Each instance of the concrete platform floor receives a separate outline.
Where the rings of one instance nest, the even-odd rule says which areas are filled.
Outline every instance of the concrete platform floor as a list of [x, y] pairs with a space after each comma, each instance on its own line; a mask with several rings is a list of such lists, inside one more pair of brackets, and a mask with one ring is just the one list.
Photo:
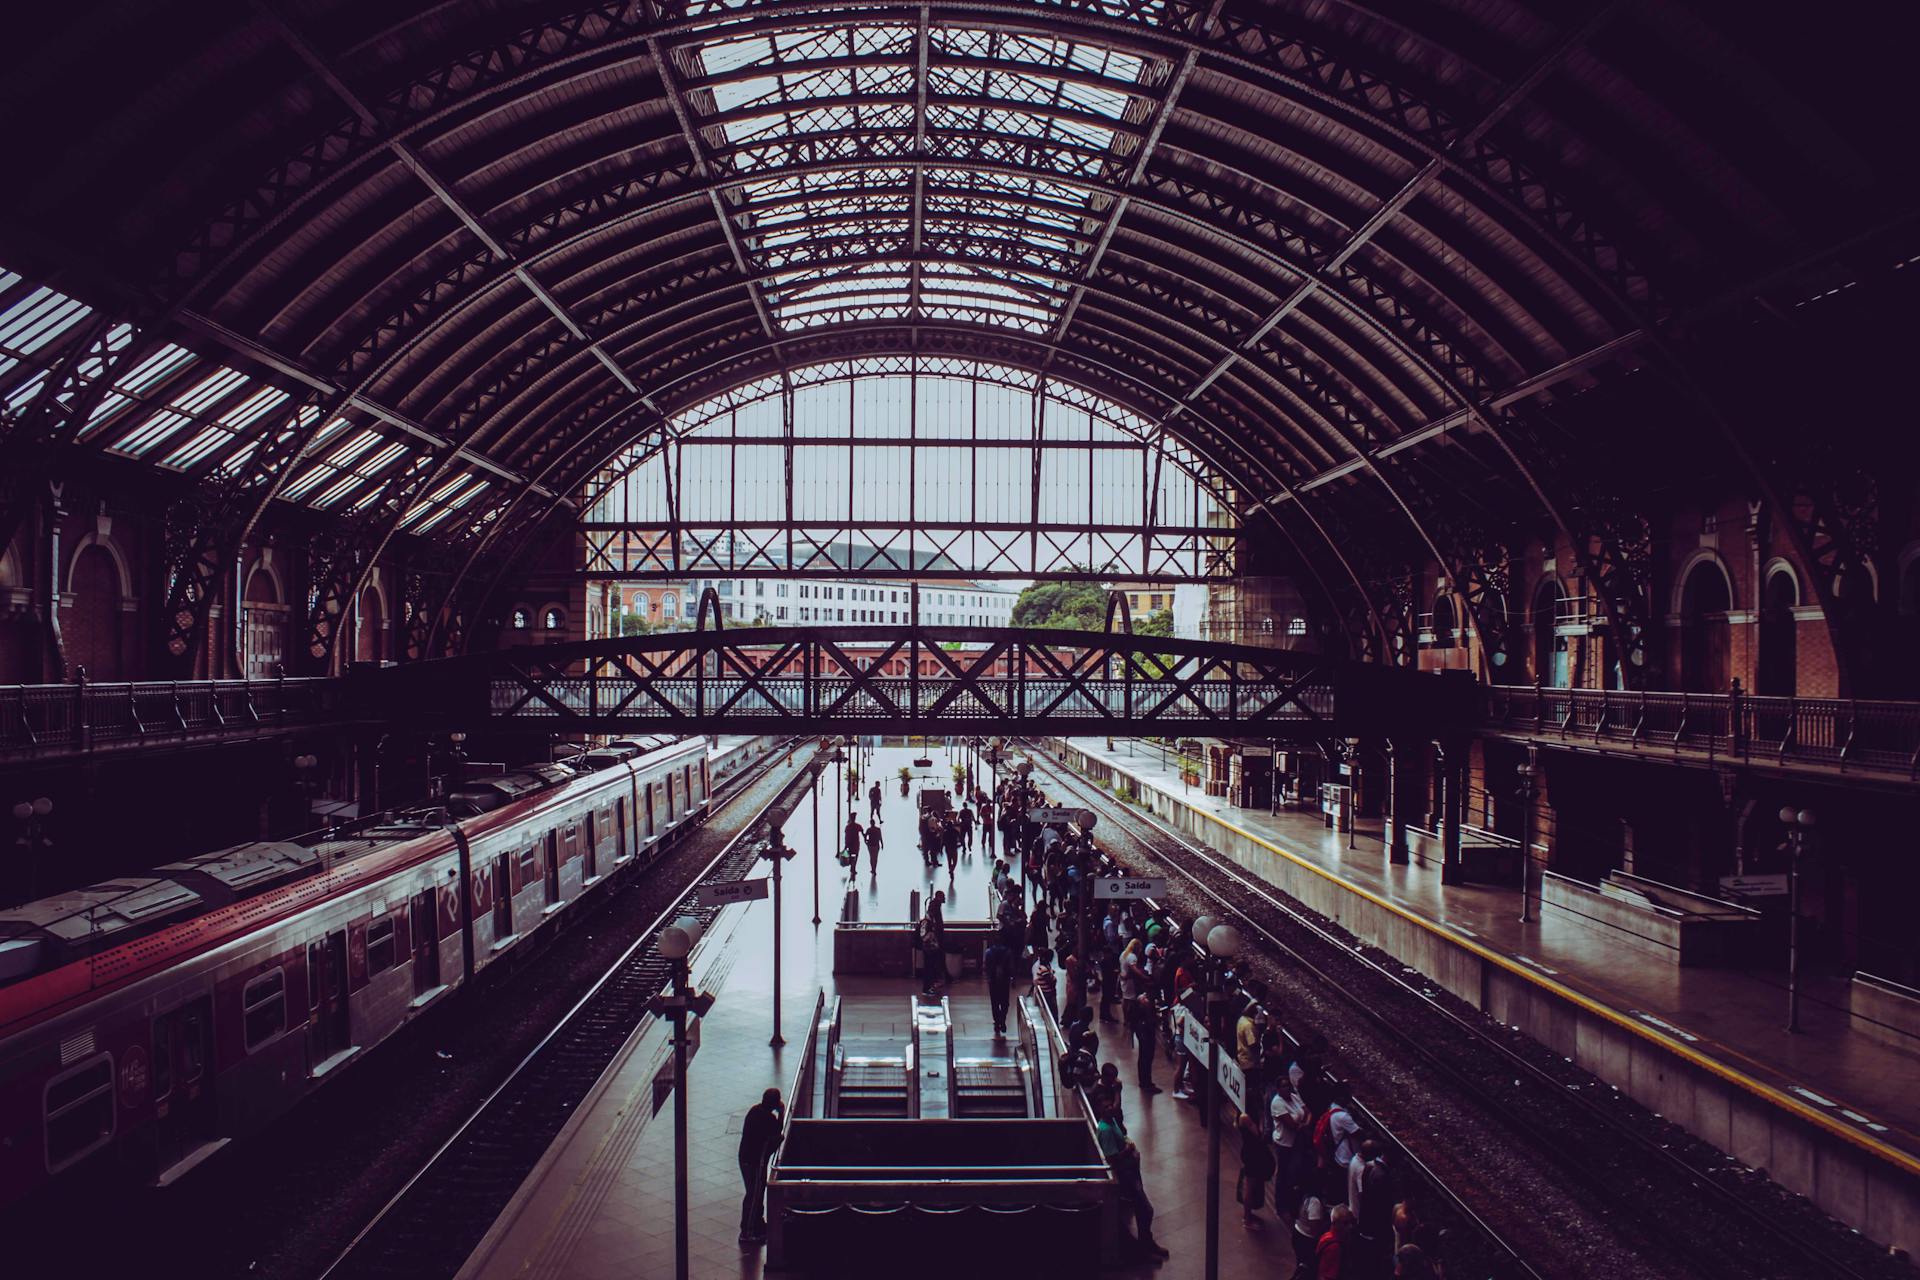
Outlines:
[[[782, 908], [782, 1028], [788, 1044], [772, 1048], [772, 902], [763, 900], [726, 908], [695, 955], [694, 981], [718, 995], [688, 1074], [690, 1158], [690, 1275], [705, 1278], [761, 1276], [763, 1250], [738, 1243], [742, 1190], [736, 1156], [743, 1117], [765, 1088], [790, 1086], [819, 992], [898, 997], [904, 1022], [909, 994], [918, 984], [857, 977], [837, 982], [832, 972], [832, 924], [848, 881], [831, 857], [847, 813], [830, 766], [820, 790], [820, 926], [813, 926], [813, 822], [808, 803], [798, 808], [784, 834], [800, 854], [786, 864]], [[653, 1079], [666, 1055], [664, 1034], [638, 1034], [461, 1274], [462, 1280], [620, 1280], [673, 1275], [674, 1140], [670, 1099], [653, 1112]], [[1106, 1274], [1181, 1276], [1199, 1275], [1203, 1250], [1206, 1144], [1203, 1117], [1194, 1105], [1134, 1091], [1133, 1055], [1118, 1025], [1098, 1025], [1107, 1059], [1121, 1064], [1128, 1129], [1142, 1153], [1145, 1179], [1156, 1209], [1155, 1235], [1174, 1255], [1166, 1264]], [[949, 920], [983, 916], [990, 863], [977, 843], [952, 876], [924, 868], [914, 843], [915, 801], [902, 797], [894, 772], [917, 753], [885, 747], [874, 753], [874, 773], [883, 780], [886, 846], [877, 874], [869, 874], [864, 854], [853, 882], [865, 920], [904, 919], [913, 890], [949, 889]], [[1293, 1265], [1288, 1228], [1267, 1214], [1263, 1230], [1243, 1229], [1233, 1199], [1238, 1143], [1222, 1134], [1222, 1277], [1241, 1280], [1291, 1275]], [[963, 1035], [989, 1031], [984, 983], [970, 978], [949, 992]], [[933, 785], [951, 788], [949, 757], [935, 749]], [[846, 1274], [888, 1274], [892, 1266], [877, 1262]], [[1172, 1073], [1162, 1057], [1155, 1070], [1167, 1087]], [[865, 819], [867, 781], [861, 781], [859, 811]]]
[[1244, 809], [1185, 785], [1157, 746], [1121, 740], [1109, 751], [1105, 739], [1073, 738], [1072, 747], [1179, 799], [1184, 805], [1239, 828], [1351, 884], [1511, 958], [1545, 977], [1631, 1016], [1736, 1070], [1807, 1101], [1876, 1140], [1920, 1155], [1920, 1043], [1908, 1054], [1860, 1035], [1847, 1011], [1846, 981], [1824, 976], [1802, 982], [1800, 1033], [1787, 1033], [1785, 972], [1673, 966], [1610, 943], [1603, 933], [1558, 910], [1535, 908], [1535, 921], [1521, 924], [1518, 888], [1442, 884], [1437, 865], [1392, 865], [1379, 819], [1359, 819], [1349, 849], [1347, 835], [1329, 830], [1318, 813]]

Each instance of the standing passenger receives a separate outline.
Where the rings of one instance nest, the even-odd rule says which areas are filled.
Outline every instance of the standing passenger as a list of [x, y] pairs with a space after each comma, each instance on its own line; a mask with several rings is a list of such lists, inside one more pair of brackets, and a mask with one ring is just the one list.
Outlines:
[[768, 1163], [779, 1144], [784, 1114], [780, 1090], [770, 1087], [764, 1092], [761, 1102], [749, 1110], [743, 1124], [738, 1156], [745, 1189], [741, 1217], [740, 1240], [743, 1244], [764, 1242], [766, 1225], [764, 1214], [765, 1189]]

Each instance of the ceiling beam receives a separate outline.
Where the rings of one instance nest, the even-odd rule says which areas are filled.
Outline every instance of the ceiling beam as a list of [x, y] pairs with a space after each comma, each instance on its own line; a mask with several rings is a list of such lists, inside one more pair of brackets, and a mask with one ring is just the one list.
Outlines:
[[[245, 359], [258, 364], [327, 397], [343, 397], [343, 389], [331, 379], [314, 371], [300, 360], [236, 332], [214, 320], [191, 310], [182, 310], [177, 316], [183, 324]], [[344, 393], [343, 405], [354, 408], [437, 450], [451, 450], [454, 458], [515, 484], [528, 483], [525, 475], [492, 459], [489, 455], [454, 441], [370, 397], [357, 393]], [[553, 497], [540, 486], [535, 486], [535, 491]], [[564, 496], [558, 500], [571, 504]]]
[[1293, 492], [1284, 492], [1251, 505], [1249, 512], [1276, 505], [1368, 467], [1370, 463], [1387, 458], [1460, 429], [1470, 429], [1512, 405], [1542, 393], [1644, 343], [1653, 335], [1646, 329], [1637, 329], [1609, 340], [1516, 383], [1474, 406], [1463, 407], [1435, 418], [1420, 427], [1297, 482]]
[[914, 90], [915, 102], [913, 156], [914, 185], [911, 207], [911, 271], [908, 315], [917, 322], [922, 313], [923, 279], [922, 255], [924, 242], [926, 126], [928, 114], [931, 7], [924, 4], [919, 10], [916, 30]]
[[1307, 273], [1280, 303], [1200, 378], [1168, 415], [1177, 415], [1211, 384], [1244, 359], [1266, 337], [1317, 292], [1328, 285], [1332, 277], [1458, 158], [1463, 156], [1624, 5], [1625, 0], [1608, 0], [1577, 27], [1570, 28], [1535, 60], [1521, 76], [1508, 83], [1477, 123], [1424, 163], [1350, 233], [1338, 251], [1318, 268]]
[[[1110, 202], [1102, 228], [1080, 274], [1080, 279], [1062, 312], [1053, 334], [1056, 341], [1063, 338], [1072, 322], [1084, 296], [1086, 284], [1097, 270], [1131, 202], [1131, 193], [1141, 180], [1199, 60], [1199, 46], [1188, 49], [1172, 72], [1134, 156], [1134, 162], [1120, 186], [1120, 192]], [[1213, 30], [1225, 0], [1213, 0], [1199, 27], [1203, 35]]]
[[[582, 342], [629, 392], [642, 394], [630, 375], [589, 335], [563, 304], [538, 282], [502, 241], [489, 231], [476, 212], [443, 180], [409, 144], [393, 136], [384, 144], [449, 211], [475, 236], [495, 259], [510, 266], [512, 273], [540, 304], [578, 340]], [[276, 8], [273, 0], [252, 0], [256, 9], [269, 21], [283, 41], [359, 120], [377, 134], [384, 126], [361, 97], [333, 70], [330, 63]]]

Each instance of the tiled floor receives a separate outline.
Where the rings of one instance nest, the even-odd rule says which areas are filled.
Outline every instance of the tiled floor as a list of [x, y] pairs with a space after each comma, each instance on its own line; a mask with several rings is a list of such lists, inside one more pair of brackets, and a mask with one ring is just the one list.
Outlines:
[[[785, 837], [801, 853], [784, 868], [782, 1048], [772, 1048], [772, 903], [762, 900], [727, 909], [696, 954], [695, 982], [718, 995], [689, 1072], [690, 1275], [697, 1277], [757, 1277], [763, 1251], [737, 1243], [741, 1197], [737, 1152], [742, 1118], [765, 1088], [790, 1085], [819, 990], [872, 994], [891, 987], [900, 993], [903, 1024], [910, 985], [858, 978], [837, 989], [831, 969], [832, 927], [847, 880], [831, 857], [846, 814], [830, 770], [820, 811], [822, 925], [813, 926], [813, 820], [806, 803], [791, 818]], [[672, 1102], [653, 1113], [653, 1080], [667, 1053], [662, 1034], [639, 1035], [461, 1274], [463, 1280], [621, 1280], [674, 1274]], [[1203, 1249], [1206, 1137], [1200, 1111], [1165, 1094], [1142, 1098], [1130, 1086], [1124, 1100], [1129, 1128], [1141, 1151], [1159, 1239], [1173, 1254], [1160, 1276], [1198, 1276]], [[913, 890], [949, 889], [949, 920], [983, 916], [989, 863], [979, 849], [963, 858], [955, 876], [926, 870], [914, 846], [915, 812], [892, 775], [915, 754], [903, 748], [879, 750], [873, 773], [886, 781], [883, 813], [888, 840], [877, 875], [868, 873], [864, 854], [854, 881], [865, 920], [905, 919]], [[1238, 1143], [1222, 1134], [1222, 1277], [1238, 1280], [1290, 1275], [1293, 1266], [1285, 1227], [1271, 1221], [1258, 1233], [1242, 1229], [1232, 1198]], [[1132, 1054], [1117, 1024], [1100, 1026], [1104, 1047], [1132, 1086]], [[977, 980], [955, 986], [956, 1012], [964, 1017], [984, 993]], [[935, 786], [951, 787], [947, 757], [936, 751]], [[1163, 1058], [1155, 1068], [1164, 1087], [1172, 1077]], [[858, 812], [867, 815], [863, 780]], [[849, 1274], [887, 1274], [884, 1267]]]
[[1105, 739], [1075, 739], [1072, 746], [1175, 797], [1197, 811], [1214, 815], [1363, 889], [1467, 936], [1593, 999], [1634, 1016], [1657, 1019], [1690, 1038], [1689, 1045], [1771, 1085], [1829, 1102], [1837, 1119], [1849, 1110], [1870, 1120], [1872, 1137], [1920, 1154], [1920, 1055], [1893, 1050], [1853, 1031], [1844, 981], [1825, 977], [1803, 983], [1800, 1034], [1785, 1031], [1786, 992], [1783, 973], [1672, 966], [1611, 946], [1602, 934], [1557, 910], [1537, 911], [1534, 923], [1519, 923], [1519, 890], [1475, 885], [1441, 885], [1437, 868], [1388, 862], [1379, 821], [1361, 819], [1349, 850], [1347, 836], [1329, 831], [1318, 814], [1248, 810], [1184, 785], [1154, 747], [1122, 741], [1109, 751]]

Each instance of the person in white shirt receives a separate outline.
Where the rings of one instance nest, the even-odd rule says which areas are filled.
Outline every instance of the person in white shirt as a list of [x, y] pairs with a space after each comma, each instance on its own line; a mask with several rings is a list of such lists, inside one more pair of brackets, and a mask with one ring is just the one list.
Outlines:
[[1308, 1138], [1305, 1130], [1309, 1120], [1309, 1114], [1292, 1079], [1283, 1075], [1270, 1097], [1271, 1138], [1275, 1148], [1276, 1165], [1275, 1178], [1276, 1210], [1290, 1215], [1297, 1206], [1305, 1170], [1311, 1166], [1300, 1158], [1306, 1152]]

